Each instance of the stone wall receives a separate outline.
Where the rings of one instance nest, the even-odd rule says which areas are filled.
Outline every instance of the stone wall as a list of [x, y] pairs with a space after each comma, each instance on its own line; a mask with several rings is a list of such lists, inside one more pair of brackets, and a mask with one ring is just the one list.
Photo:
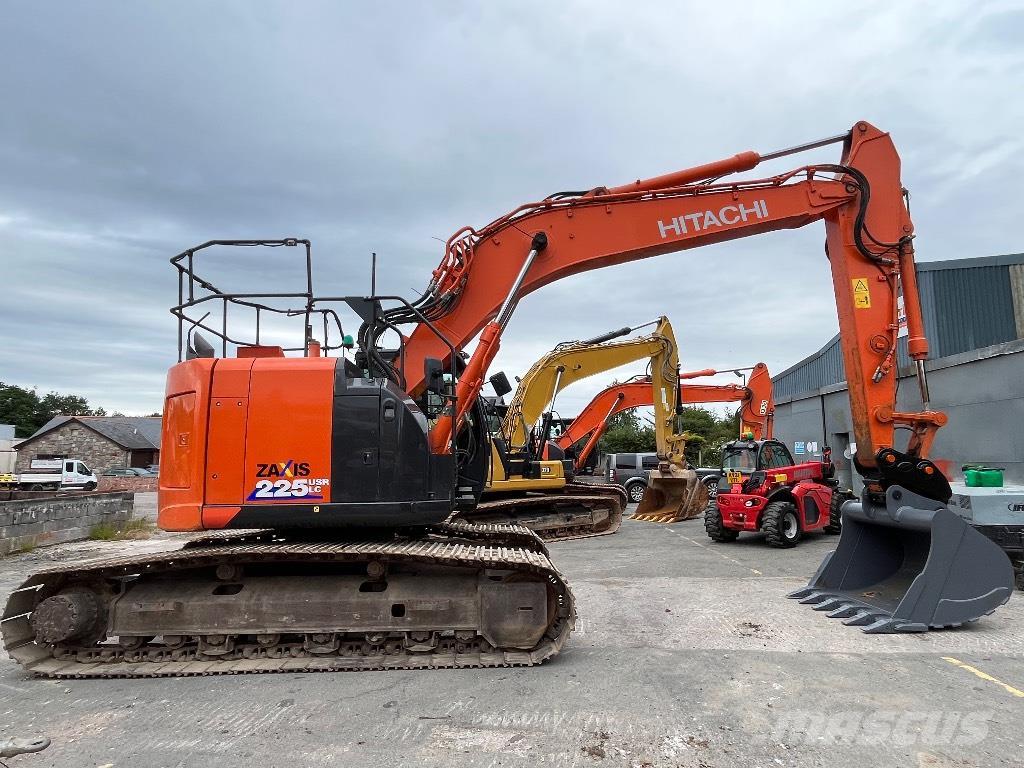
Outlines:
[[111, 477], [99, 477], [98, 491], [102, 492], [117, 491], [150, 492], [157, 492], [158, 482], [157, 476], [139, 477], [109, 476]]
[[121, 528], [132, 518], [134, 493], [129, 492], [82, 494], [37, 500], [29, 499], [0, 502], [0, 556], [41, 546], [86, 539], [95, 525], [106, 524]]
[[127, 466], [128, 452], [114, 442], [94, 431], [77, 423], [73, 422], [61, 426], [33, 440], [22, 443], [19, 447], [16, 472], [20, 473], [31, 472], [31, 460], [42, 453], [81, 460], [97, 474], [112, 466]]

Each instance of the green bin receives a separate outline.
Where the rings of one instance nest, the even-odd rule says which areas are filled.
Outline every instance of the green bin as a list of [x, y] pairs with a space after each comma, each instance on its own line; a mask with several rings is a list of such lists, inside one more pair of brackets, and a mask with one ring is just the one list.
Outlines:
[[1003, 468], [992, 467], [980, 465], [966, 465], [963, 467], [965, 484], [969, 487], [1003, 487]]

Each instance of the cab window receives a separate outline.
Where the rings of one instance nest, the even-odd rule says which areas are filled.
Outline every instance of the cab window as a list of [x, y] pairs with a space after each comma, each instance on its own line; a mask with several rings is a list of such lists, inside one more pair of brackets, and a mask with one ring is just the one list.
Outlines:
[[780, 444], [766, 444], [762, 447], [760, 467], [765, 470], [781, 468], [791, 466], [792, 461], [786, 450]]
[[755, 452], [748, 448], [742, 447], [727, 448], [723, 461], [723, 468], [728, 469], [737, 470], [745, 472], [749, 472], [755, 470]]
[[66, 461], [65, 464], [64, 471], [67, 473], [74, 473], [74, 462], [70, 461]]
[[90, 469], [82, 462], [78, 462], [78, 472], [83, 475], [91, 475], [92, 473]]

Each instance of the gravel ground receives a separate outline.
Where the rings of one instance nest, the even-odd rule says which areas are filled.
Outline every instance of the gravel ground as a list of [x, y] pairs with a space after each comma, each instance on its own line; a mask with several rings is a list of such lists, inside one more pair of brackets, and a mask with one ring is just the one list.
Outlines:
[[[422, 766], [804, 766], [1024, 766], [1024, 741], [1017, 724], [1024, 710], [1024, 601], [1018, 595], [994, 614], [962, 630], [915, 635], [869, 636], [784, 598], [786, 592], [803, 584], [836, 540], [826, 536], [808, 536], [796, 550], [771, 550], [755, 535], [729, 545], [712, 545], [697, 520], [664, 526], [626, 520], [619, 534], [552, 545], [552, 557], [571, 581], [581, 621], [563, 654], [538, 668], [215, 677], [153, 680], [61, 681], [34, 679], [0, 653], [0, 736], [45, 734], [54, 740], [48, 751], [7, 761], [12, 768], [43, 766]], [[89, 542], [44, 549], [0, 561], [0, 592], [8, 592], [33, 571], [52, 562], [178, 547], [183, 537], [161, 534], [145, 541]]]

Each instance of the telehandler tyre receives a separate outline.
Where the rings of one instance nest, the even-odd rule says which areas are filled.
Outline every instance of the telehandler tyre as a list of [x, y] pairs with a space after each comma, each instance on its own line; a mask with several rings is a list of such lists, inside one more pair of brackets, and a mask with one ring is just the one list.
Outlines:
[[844, 494], [837, 492], [833, 492], [831, 499], [829, 513], [829, 523], [822, 529], [828, 534], [832, 534], [836, 535], [841, 534], [842, 530], [841, 513], [841, 506], [850, 498]]
[[793, 503], [784, 501], [770, 502], [766, 507], [762, 517], [761, 530], [766, 536], [767, 542], [770, 546], [778, 548], [790, 548], [795, 546], [800, 540], [802, 533], [798, 519], [796, 507]]
[[713, 497], [708, 503], [704, 512], [704, 525], [708, 536], [715, 542], [734, 542], [738, 537], [739, 532], [725, 526], [716, 500]]

